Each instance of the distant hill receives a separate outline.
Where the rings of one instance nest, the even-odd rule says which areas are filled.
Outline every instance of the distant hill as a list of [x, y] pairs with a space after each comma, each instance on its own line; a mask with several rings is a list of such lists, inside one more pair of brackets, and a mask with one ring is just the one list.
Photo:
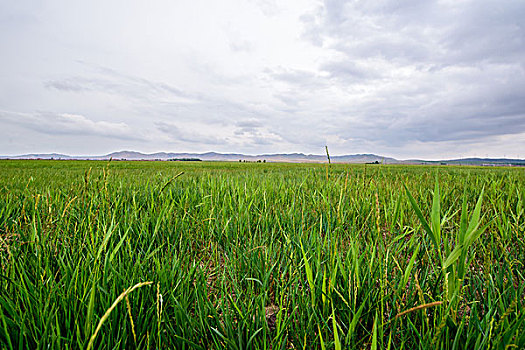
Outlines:
[[[258, 161], [277, 162], [307, 162], [318, 163], [327, 161], [326, 155], [319, 155], [298, 153], [282, 154], [273, 154], [247, 155], [235, 153], [218, 153], [214, 152], [200, 153], [172, 153], [162, 152], [147, 154], [134, 151], [121, 151], [99, 156], [70, 156], [56, 153], [48, 154], [31, 154], [12, 156], [4, 156], [0, 157], [4, 159], [57, 159], [102, 160], [111, 158], [115, 160], [159, 160], [188, 159], [193, 158], [208, 161], [245, 161], [254, 162]], [[391, 164], [400, 162], [396, 159], [372, 154], [356, 154], [352, 155], [332, 156], [330, 162], [337, 163], [373, 163], [375, 162]]]
[[[67, 155], [54, 153], [49, 153], [51, 154], [29, 154], [14, 156], [0, 156], [0, 159], [77, 159], [76, 157], [72, 157]], [[82, 157], [78, 159], [86, 159]]]
[[[100, 158], [107, 159], [111, 158], [116, 159], [139, 160], [163, 160], [187, 158], [197, 158], [206, 161], [247, 161], [254, 162], [259, 160], [263, 161], [272, 162], [327, 162], [326, 155], [318, 155], [298, 153], [282, 154], [273, 154], [247, 155], [235, 153], [218, 153], [214, 152], [200, 153], [167, 153], [163, 152], [148, 154], [144, 154], [139, 152], [125, 151], [120, 152], [115, 152]], [[393, 158], [379, 156], [372, 154], [358, 154], [352, 155], [335, 156], [331, 157], [331, 161], [335, 163], [358, 163], [377, 162], [398, 163], [399, 161]]]
[[[70, 160], [74, 159], [81, 160], [106, 160], [110, 159], [119, 160], [156, 160], [197, 159], [205, 161], [243, 161], [254, 162], [258, 161], [275, 162], [318, 163], [327, 161], [326, 155], [321, 155], [297, 153], [247, 155], [236, 153], [218, 153], [214, 152], [200, 153], [176, 153], [160, 152], [148, 154], [134, 151], [121, 151], [99, 156], [72, 156], [54, 153], [48, 154], [30, 154], [14, 156], [0, 156], [0, 159], [55, 159]], [[359, 164], [369, 163], [392, 164], [417, 164], [440, 165], [452, 165], [519, 166], [525, 166], [525, 160], [521, 159], [491, 158], [472, 158], [432, 161], [414, 159], [408, 160], [399, 160], [394, 158], [371, 154], [354, 154], [350, 155], [331, 156], [331, 162], [336, 163], [354, 163]]]

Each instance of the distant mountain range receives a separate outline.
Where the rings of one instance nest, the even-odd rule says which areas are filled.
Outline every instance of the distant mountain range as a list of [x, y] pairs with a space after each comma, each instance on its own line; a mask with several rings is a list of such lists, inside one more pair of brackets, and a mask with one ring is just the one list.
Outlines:
[[[132, 151], [121, 151], [99, 156], [70, 156], [62, 154], [53, 153], [49, 154], [29, 154], [14, 156], [0, 156], [0, 159], [50, 159], [73, 160], [106, 160], [110, 159], [117, 160], [181, 160], [198, 159], [204, 161], [244, 161], [253, 162], [260, 161], [273, 162], [318, 163], [327, 161], [326, 155], [319, 155], [298, 153], [249, 155], [230, 153], [218, 153], [214, 152], [200, 153], [171, 153], [161, 152], [148, 154]], [[504, 165], [525, 166], [525, 160], [521, 159], [493, 158], [472, 158], [432, 161], [414, 159], [410, 160], [400, 160], [373, 154], [354, 154], [352, 155], [331, 156], [330, 158], [332, 163], [370, 163], [393, 164], [426, 164], [461, 165]]]

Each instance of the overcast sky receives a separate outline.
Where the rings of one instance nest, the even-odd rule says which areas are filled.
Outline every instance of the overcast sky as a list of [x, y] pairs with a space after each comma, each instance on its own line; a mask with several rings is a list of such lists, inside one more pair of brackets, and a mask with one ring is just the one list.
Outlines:
[[281, 153], [298, 152], [322, 154], [327, 144], [332, 154], [374, 153], [403, 159], [412, 158], [438, 159], [464, 156], [525, 157], [525, 1], [486, 0], [407, 1], [277, 0], [105, 1], [1, 0], [0, 11], [0, 155], [55, 152], [76, 155], [97, 155], [119, 150], [189, 152]]

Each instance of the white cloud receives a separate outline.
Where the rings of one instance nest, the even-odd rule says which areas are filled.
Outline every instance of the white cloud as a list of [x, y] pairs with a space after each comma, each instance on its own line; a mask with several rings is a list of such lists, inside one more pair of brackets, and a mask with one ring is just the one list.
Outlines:
[[56, 136], [65, 135], [99, 136], [111, 138], [140, 140], [142, 135], [133, 130], [126, 124], [122, 122], [118, 123], [106, 121], [93, 121], [81, 115], [68, 113], [56, 114], [50, 113], [26, 114], [4, 111], [0, 111], [0, 120], [4, 126], [11, 124], [15, 124], [37, 132]]

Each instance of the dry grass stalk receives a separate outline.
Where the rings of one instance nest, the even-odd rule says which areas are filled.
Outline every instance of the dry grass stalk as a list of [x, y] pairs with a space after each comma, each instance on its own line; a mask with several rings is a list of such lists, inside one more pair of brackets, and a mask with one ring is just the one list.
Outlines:
[[105, 313], [100, 320], [95, 331], [91, 337], [88, 344], [87, 349], [88, 350], [90, 350], [93, 346], [94, 341], [97, 335], [103, 324], [113, 310], [118, 304], [123, 299], [129, 294], [134, 291], [134, 290], [143, 286], [149, 285], [153, 283], [154, 282], [141, 282], [129, 288], [121, 294], [119, 296]]
[[397, 314], [395, 317], [396, 318], [400, 317], [406, 314], [419, 310], [440, 305], [444, 302], [440, 301], [437, 301], [435, 302], [429, 303], [421, 305], [419, 305], [410, 309], [409, 309]]

